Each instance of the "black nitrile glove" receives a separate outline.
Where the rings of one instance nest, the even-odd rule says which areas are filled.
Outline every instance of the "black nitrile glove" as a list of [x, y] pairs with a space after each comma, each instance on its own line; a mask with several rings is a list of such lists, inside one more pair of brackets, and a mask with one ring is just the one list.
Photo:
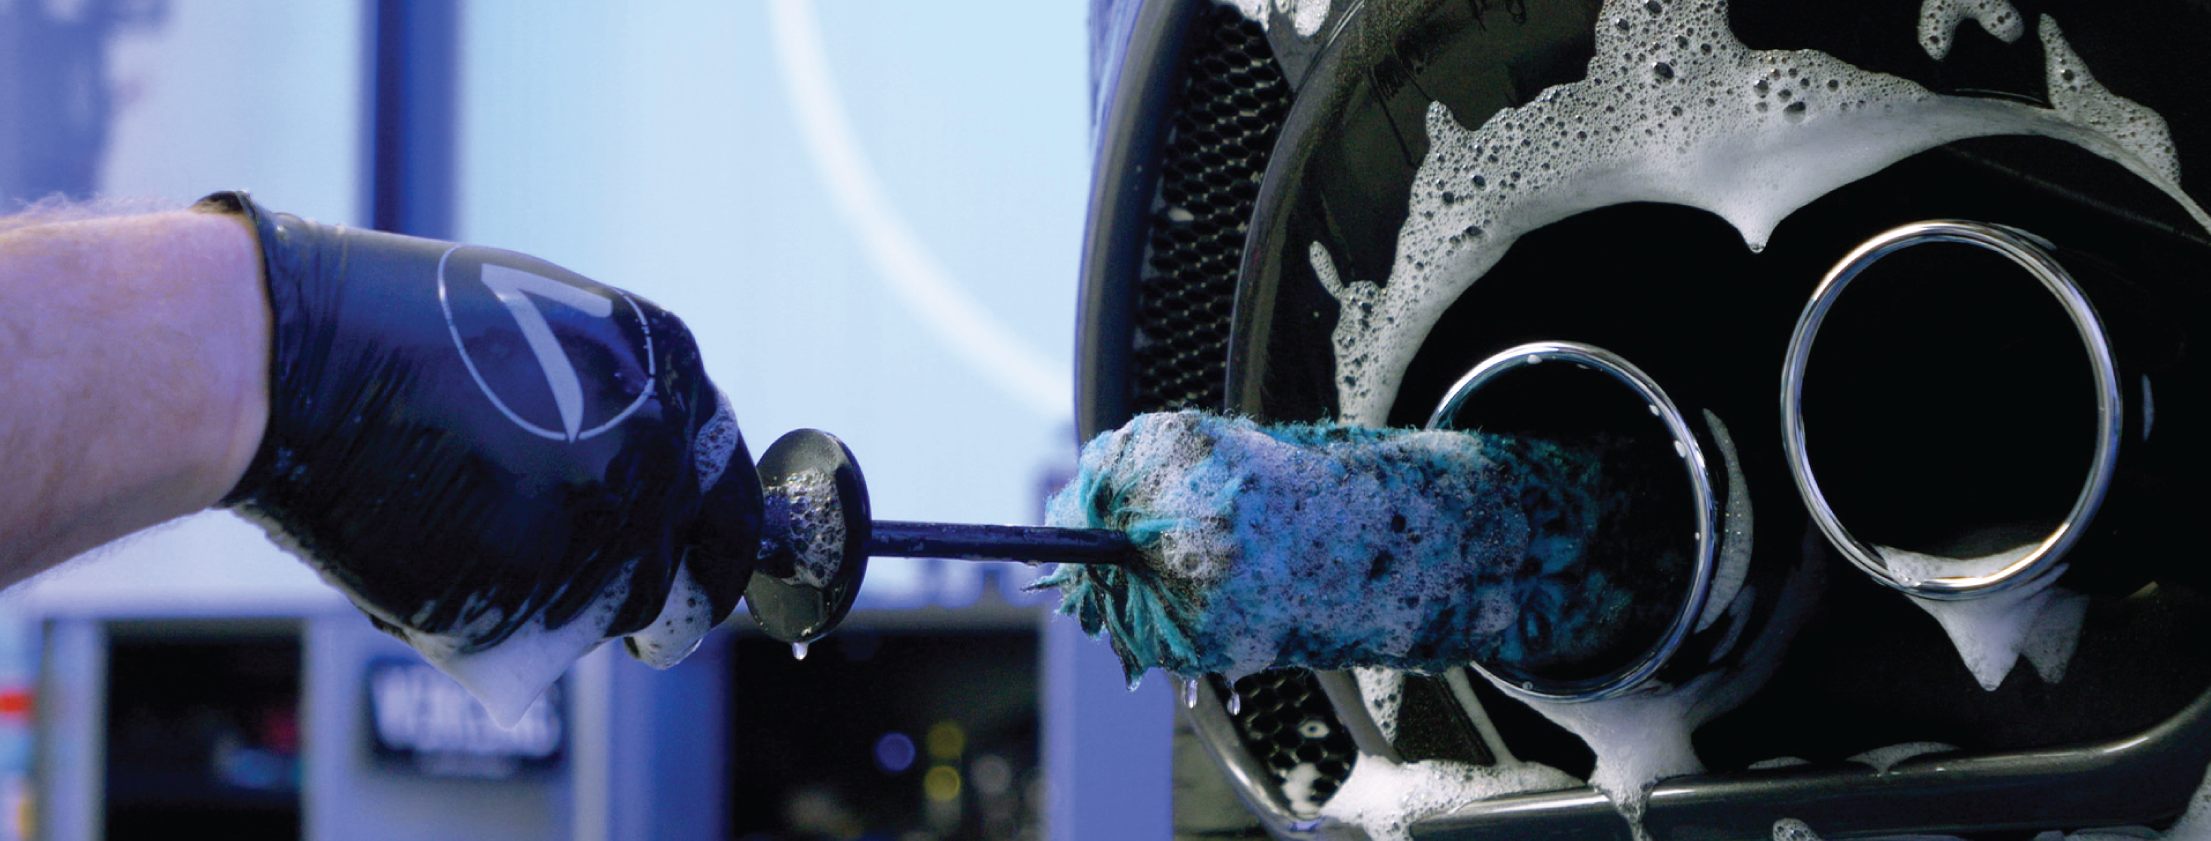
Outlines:
[[200, 207], [244, 215], [258, 233], [274, 318], [270, 416], [263, 442], [244, 478], [223, 502], [263, 525], [376, 620], [486, 695], [466, 673], [471, 656], [553, 640], [530, 677], [559, 661], [545, 682], [602, 639], [628, 635], [631, 653], [657, 665], [671, 665], [736, 607], [755, 559], [761, 507], [759, 480], [727, 403], [703, 372], [694, 341], [680, 320], [650, 302], [524, 254], [316, 223], [262, 209], [241, 193], [218, 193]]

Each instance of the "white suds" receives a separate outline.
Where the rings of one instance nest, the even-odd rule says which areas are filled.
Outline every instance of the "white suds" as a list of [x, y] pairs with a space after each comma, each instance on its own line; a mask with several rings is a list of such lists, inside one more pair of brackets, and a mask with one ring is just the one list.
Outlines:
[[1265, 25], [1273, 14], [1278, 13], [1288, 18], [1300, 37], [1310, 38], [1316, 34], [1330, 12], [1331, 0], [1219, 0], [1225, 5], [1232, 5], [1247, 19]]
[[[2053, 585], [2067, 567], [2057, 563], [2035, 578], [1989, 596], [1959, 600], [1936, 600], [1912, 596], [1909, 600], [1932, 616], [1945, 631], [1970, 672], [1984, 690], [1993, 691], [2000, 686], [2024, 652], [2046, 683], [2060, 681], [2077, 643], [2087, 606], [2087, 596]], [[1882, 546], [1875, 547], [1890, 572], [1911, 583], [1941, 577], [1971, 577], [1992, 574], [2031, 552], [2036, 545], [2031, 543], [2001, 552], [1967, 559], [1944, 558]]]
[[1563, 703], [1529, 700], [1528, 704], [1549, 719], [1582, 738], [1596, 754], [1596, 764], [1589, 781], [1630, 823], [1639, 839], [1645, 837], [1641, 822], [1650, 792], [1661, 779], [1703, 772], [1704, 768], [1689, 740], [1693, 729], [1719, 711], [1697, 709], [1704, 694], [1721, 684], [1720, 673], [1707, 673], [1681, 687], [1582, 703]]
[[1735, 601], [1747, 579], [1752, 555], [1754, 518], [1745, 476], [1741, 468], [1736, 448], [1726, 426], [1716, 414], [1706, 409], [1703, 415], [1724, 463], [1728, 487], [1720, 528], [1722, 539], [1717, 554], [1715, 571], [1703, 610], [1693, 629], [1701, 633], [1719, 619]]
[[[2117, 145], [2127, 157], [2114, 159], [2134, 170], [2138, 164], [2148, 170], [2137, 172], [2180, 200], [2207, 229], [2211, 224], [2202, 211], [2177, 192], [2181, 176], [2178, 155], [2165, 120], [2151, 109], [2116, 95], [2096, 83], [2088, 68], [2064, 38], [2054, 17], [2041, 16], [2037, 32], [2046, 53], [2046, 86], [2053, 108], [2066, 123]], [[2075, 139], [2063, 137], [2108, 157], [2113, 156]]]
[[716, 390], [717, 411], [696, 434], [693, 451], [695, 472], [702, 492], [712, 487], [722, 476], [742, 439], [732, 407], [725, 394]]
[[509, 637], [488, 649], [471, 653], [461, 649], [500, 619], [499, 610], [488, 610], [477, 621], [450, 634], [431, 634], [402, 629], [405, 640], [433, 665], [448, 674], [476, 697], [500, 726], [513, 727], [535, 699], [577, 660], [600, 645], [622, 603], [628, 598], [628, 570], [623, 571], [585, 610], [558, 629], [548, 629], [540, 616], [525, 623]]
[[1371, 841], [1409, 841], [1411, 824], [1479, 802], [1508, 794], [1557, 790], [1578, 787], [1582, 781], [1551, 767], [1533, 763], [1487, 766], [1476, 766], [1437, 760], [1400, 764], [1390, 763], [1370, 755], [1360, 754], [1352, 775], [1319, 811], [1321, 815], [1364, 829]]
[[1771, 830], [1772, 841], [1821, 841], [1820, 837], [1803, 821], [1791, 818], [1783, 818], [1774, 823]]
[[667, 669], [689, 656], [713, 627], [712, 606], [703, 588], [698, 585], [687, 566], [678, 566], [670, 592], [659, 615], [648, 627], [625, 638], [628, 652], [635, 658], [657, 669]]
[[[1739, 704], [1760, 688], [1778, 667], [1784, 650], [1820, 596], [1827, 557], [1823, 542], [1815, 532], [1806, 534], [1799, 564], [1790, 573], [1767, 624], [1752, 635], [1749, 649], [1730, 667], [1704, 672], [1677, 686], [1649, 685], [1646, 691], [1592, 702], [1566, 703], [1524, 699], [1536, 711], [1583, 739], [1597, 756], [1590, 782], [1629, 822], [1638, 839], [1646, 837], [1641, 823], [1650, 791], [1664, 778], [1703, 771], [1689, 738], [1697, 727]], [[1745, 622], [1753, 588], [1745, 588], [1727, 615], [1736, 623]], [[1512, 687], [1496, 684], [1510, 693]]]
[[1402, 700], [1404, 673], [1398, 670], [1364, 666], [1351, 669], [1356, 680], [1362, 701], [1386, 741], [1396, 740], [1398, 714]]
[[2037, 135], [2058, 139], [2119, 163], [2161, 189], [2209, 230], [2211, 217], [2179, 190], [2176, 153], [2163, 121], [2153, 113], [2098, 86], [2046, 16], [2040, 27], [2051, 80], [2052, 109], [1999, 99], [1941, 95], [1900, 77], [1865, 71], [1821, 52], [1751, 50], [1729, 31], [1726, 3], [1607, 0], [1595, 32], [1596, 50], [1583, 81], [1548, 88], [1527, 105], [1499, 110], [1476, 130], [1463, 129], [1441, 103], [1431, 104], [1426, 122], [1429, 152], [1417, 171], [1387, 283], [1342, 278], [1325, 243], [1311, 242], [1307, 254], [1322, 284], [1343, 305], [1333, 338], [1341, 421], [1369, 424], [1385, 423], [1406, 366], [1444, 310], [1502, 257], [1517, 237], [1583, 211], [1638, 200], [1707, 209], [1731, 223], [1755, 252], [1781, 220], [1813, 200], [1919, 152], [1958, 140], [1999, 135]]
[[846, 539], [845, 517], [832, 472], [814, 470], [795, 473], [764, 489], [765, 529], [762, 548], [777, 547], [789, 551], [795, 562], [793, 575], [786, 581], [815, 588], [825, 587], [835, 578], [844, 558]]
[[[1316, 800], [1314, 785], [1321, 777], [1318, 765], [1312, 762], [1303, 762], [1292, 767], [1280, 787], [1291, 811], [1302, 817], [1312, 817], [1321, 813], [1321, 804]], [[1357, 767], [1352, 776], [1357, 777]]]
[[2007, 0], [1925, 0], [1922, 4], [1919, 31], [1920, 44], [1930, 57], [1939, 60], [1946, 58], [1954, 42], [1956, 29], [1962, 21], [1969, 18], [1979, 23], [1983, 30], [2007, 43], [2016, 42], [2024, 33], [2024, 19]]
[[1858, 763], [1870, 766], [1878, 773], [1885, 774], [1905, 760], [1920, 756], [1957, 751], [1958, 747], [1944, 743], [1923, 741], [1898, 744], [1874, 749], [1849, 757], [1845, 761]]

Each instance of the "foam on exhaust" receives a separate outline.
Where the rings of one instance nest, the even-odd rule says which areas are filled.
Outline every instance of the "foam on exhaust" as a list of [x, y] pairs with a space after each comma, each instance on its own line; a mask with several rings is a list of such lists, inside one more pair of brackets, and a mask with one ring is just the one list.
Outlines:
[[1926, 0], [1922, 5], [1919, 32], [1920, 42], [1926, 54], [1938, 61], [1946, 58], [1953, 43], [1958, 25], [1968, 18], [1976, 21], [1983, 30], [2007, 43], [2016, 42], [2024, 34], [2024, 19], [2007, 0]]
[[1329, 15], [1332, 0], [1216, 0], [1222, 4], [1234, 7], [1247, 19], [1265, 25], [1273, 14], [1279, 14], [1289, 19], [1299, 37], [1312, 38]]
[[1560, 790], [1580, 786], [1582, 781], [1551, 767], [1532, 762], [1479, 766], [1440, 760], [1428, 760], [1405, 764], [1387, 763], [1372, 755], [1360, 754], [1354, 769], [1374, 769], [1355, 774], [1322, 806], [1318, 814], [1364, 829], [1370, 841], [1410, 841], [1412, 824], [1478, 802], [1510, 794]]
[[[2048, 15], [2038, 21], [2052, 108], [2005, 100], [1937, 94], [1901, 77], [1867, 71], [1817, 51], [1752, 50], [1730, 32], [1725, 1], [1608, 0], [1600, 12], [1595, 54], [1582, 81], [1550, 87], [1526, 105], [1499, 110], [1476, 129], [1463, 128], [1440, 102], [1430, 105], [1425, 126], [1430, 149], [1417, 171], [1386, 283], [1340, 277], [1326, 243], [1312, 241], [1307, 255], [1320, 281], [1342, 305], [1333, 341], [1341, 421], [1373, 425], [1385, 422], [1407, 365], [1445, 309], [1499, 260], [1519, 236], [1572, 215], [1613, 204], [1647, 201], [1703, 208], [1730, 222], [1756, 252], [1781, 220], [1813, 200], [1914, 154], [1957, 140], [2006, 134], [2051, 137], [2117, 162], [2163, 191], [2210, 231], [2211, 217], [2180, 190], [2177, 152], [2161, 116], [2100, 86]], [[2001, 5], [1962, 1], [1924, 5], [1921, 32], [1948, 33], [1958, 19], [1973, 18], [1999, 35], [2008, 30]]]
[[[2057, 563], [2035, 578], [1985, 597], [1959, 600], [1939, 600], [1910, 596], [1910, 601], [1935, 618], [1980, 686], [1987, 691], [1996, 691], [2024, 653], [2045, 683], [2060, 682], [2076, 646], [2089, 599], [2085, 595], [2054, 584], [2068, 566]], [[1884, 564], [1904, 581], [1915, 581], [1938, 577], [1971, 577], [1992, 574], [2031, 552], [2038, 545], [2031, 543], [1995, 553], [1966, 559], [1936, 556], [1876, 545]]]

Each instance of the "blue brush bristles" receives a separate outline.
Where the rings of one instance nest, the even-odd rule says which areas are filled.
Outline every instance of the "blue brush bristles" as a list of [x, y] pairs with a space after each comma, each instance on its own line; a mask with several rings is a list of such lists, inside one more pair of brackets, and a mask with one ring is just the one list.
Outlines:
[[1635, 593], [1676, 579], [1688, 565], [1687, 557], [1640, 558], [1633, 573], [1586, 562], [1592, 555], [1623, 550], [1614, 523], [1638, 496], [1638, 486], [1607, 467], [1601, 447], [1568, 446], [1514, 436], [1308, 424], [1262, 425], [1246, 419], [1185, 412], [1146, 415], [1086, 445], [1078, 477], [1049, 503], [1051, 525], [1123, 530], [1141, 550], [1145, 564], [1130, 568], [1066, 565], [1039, 583], [1062, 591], [1061, 610], [1091, 634], [1107, 633], [1133, 685], [1150, 666], [1188, 677], [1214, 672], [1232, 678], [1283, 665], [1327, 669], [1372, 664], [1429, 673], [1476, 660], [1528, 668], [1568, 667], [1616, 649], [1642, 606]]

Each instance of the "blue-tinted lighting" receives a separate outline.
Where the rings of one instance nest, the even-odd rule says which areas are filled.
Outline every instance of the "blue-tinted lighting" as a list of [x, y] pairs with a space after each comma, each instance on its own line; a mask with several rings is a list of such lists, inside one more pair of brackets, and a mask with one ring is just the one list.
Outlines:
[[892, 731], [879, 738], [874, 749], [875, 760], [879, 768], [889, 774], [900, 774], [912, 765], [916, 757], [916, 746], [913, 740], [902, 732]]

